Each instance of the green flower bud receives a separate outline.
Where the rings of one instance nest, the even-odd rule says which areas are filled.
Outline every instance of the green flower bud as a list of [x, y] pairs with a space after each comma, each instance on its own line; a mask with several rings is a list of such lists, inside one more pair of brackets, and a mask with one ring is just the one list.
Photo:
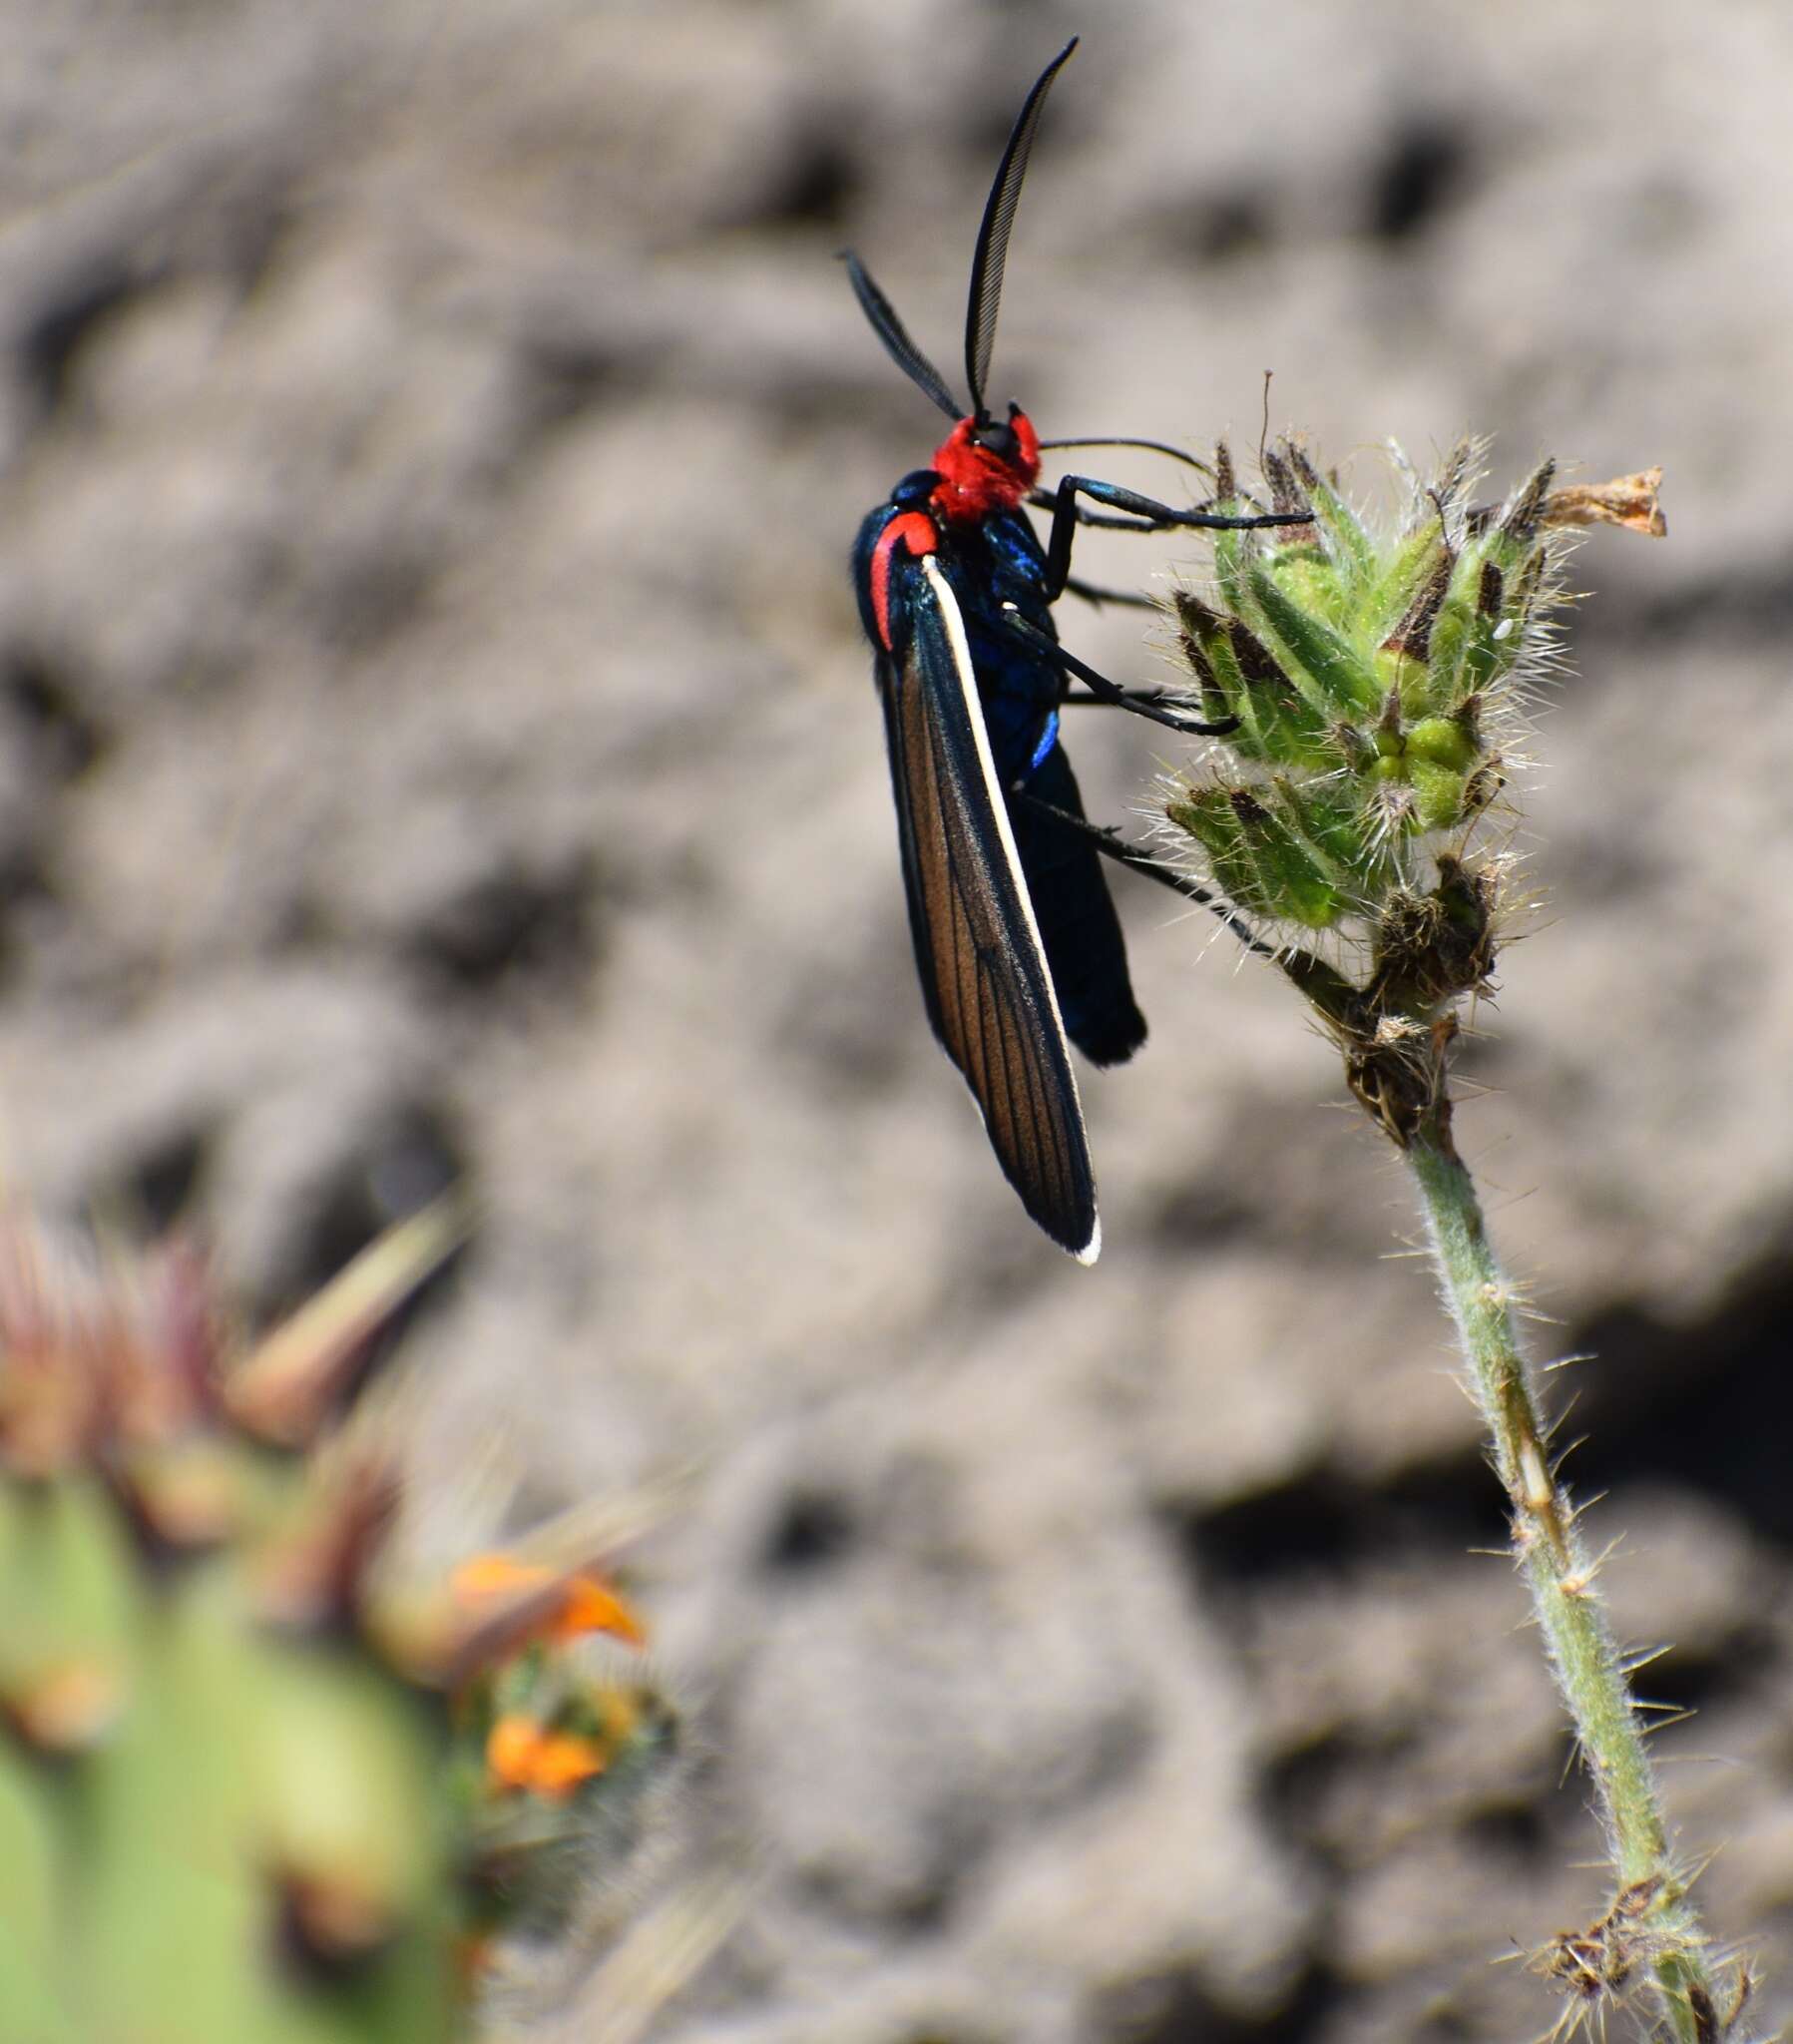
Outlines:
[[[1406, 526], [1387, 536], [1358, 516], [1298, 444], [1267, 449], [1263, 469], [1271, 504], [1305, 523], [1215, 535], [1211, 586], [1175, 597], [1180, 644], [1209, 717], [1237, 717], [1240, 727], [1212, 749], [1217, 770], [1169, 795], [1166, 813], [1193, 841], [1210, 878], [1247, 913], [1305, 930], [1332, 930], [1363, 945], [1382, 984], [1407, 989], [1417, 1004], [1405, 1018], [1425, 1022], [1427, 1003], [1455, 996], [1492, 963], [1492, 900], [1469, 888], [1471, 932], [1440, 902], [1448, 865], [1461, 895], [1465, 840], [1504, 787], [1504, 770], [1487, 733], [1510, 734], [1519, 711], [1515, 683], [1537, 669], [1538, 619], [1552, 596], [1555, 518], [1547, 463], [1498, 511], [1469, 506], [1476, 447], [1457, 449], [1438, 478], [1416, 488]], [[1257, 512], [1221, 459], [1222, 502]]]
[[1431, 716], [1414, 724], [1407, 733], [1406, 742], [1408, 753], [1416, 759], [1438, 766], [1454, 768], [1460, 773], [1468, 771], [1478, 759], [1478, 749], [1471, 733], [1459, 721]]
[[1268, 802], [1253, 790], [1218, 783], [1187, 790], [1168, 804], [1167, 814], [1205, 847], [1216, 876], [1232, 897], [1258, 915], [1317, 929], [1334, 925], [1348, 904], [1334, 862], [1271, 789]]
[[1419, 758], [1409, 760], [1410, 777], [1416, 796], [1415, 822], [1419, 829], [1427, 831], [1450, 829], [1463, 819], [1466, 776], [1463, 772]]
[[1322, 617], [1303, 607], [1298, 594], [1267, 569], [1253, 566], [1246, 577], [1252, 601], [1267, 626], [1272, 644], [1285, 654], [1285, 670], [1309, 703], [1332, 716], [1380, 703], [1384, 690], [1373, 662]]

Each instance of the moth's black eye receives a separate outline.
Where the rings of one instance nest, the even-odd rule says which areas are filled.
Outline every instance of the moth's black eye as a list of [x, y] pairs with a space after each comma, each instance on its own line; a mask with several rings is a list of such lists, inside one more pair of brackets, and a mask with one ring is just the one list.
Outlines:
[[995, 455], [1001, 461], [1011, 464], [1018, 458], [1018, 441], [1012, 425], [1006, 421], [992, 421], [978, 430], [975, 436], [978, 444]]

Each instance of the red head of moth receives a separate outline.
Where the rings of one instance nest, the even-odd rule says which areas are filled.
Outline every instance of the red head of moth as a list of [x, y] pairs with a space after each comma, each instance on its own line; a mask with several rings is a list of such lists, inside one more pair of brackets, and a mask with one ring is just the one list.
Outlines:
[[976, 523], [993, 514], [1017, 509], [1038, 482], [1041, 464], [1037, 431], [1026, 414], [1012, 404], [1006, 422], [969, 416], [960, 419], [932, 457], [931, 466], [940, 479], [931, 496], [931, 504], [946, 522]]

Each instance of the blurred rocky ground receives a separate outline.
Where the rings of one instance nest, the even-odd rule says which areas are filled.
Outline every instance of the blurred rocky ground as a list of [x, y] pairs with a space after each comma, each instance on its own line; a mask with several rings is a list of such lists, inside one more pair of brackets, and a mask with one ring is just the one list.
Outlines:
[[[1552, 450], [1592, 478], [1663, 462], [1670, 542], [1595, 534], [1576, 559], [1575, 677], [1547, 706], [1523, 846], [1539, 899], [1476, 1049], [1463, 1133], [1538, 1308], [1540, 1354], [1570, 1356], [1579, 1479], [1626, 1637], [1674, 1643], [1645, 1688], [1696, 1716], [1661, 1735], [1669, 1797], [1714, 1927], [1760, 1944], [1771, 2027], [1793, 1915], [1792, 1377], [1793, 970], [1788, 394], [1793, 379], [1792, 21], [1767, 3], [1689, 13], [1662, 0], [1418, 9], [1376, 0], [1060, 5], [683, 0], [4, 1], [0, 115], [0, 1163], [15, 1192], [149, 1229], [180, 1214], [208, 1230], [249, 1308], [274, 1309], [450, 1176], [478, 1190], [484, 1224], [410, 1344], [435, 1393], [416, 1443], [421, 1482], [500, 1456], [549, 1503], [696, 1468], [686, 1509], [640, 1557], [665, 1667], [691, 1711], [686, 1859], [752, 1869], [739, 1929], [655, 2033], [698, 2044], [1524, 2039], [1556, 2012], [1514, 1956], [1603, 1908], [1593, 1829], [1501, 1543], [1500, 1518], [1395, 1168], [1340, 1106], [1337, 1063], [1277, 987], [1144, 887], [1122, 897], [1150, 1045], [1087, 1087], [1109, 1246], [1091, 1273], [1046, 1246], [1004, 1188], [914, 995], [879, 728], [843, 565], [855, 522], [939, 430], [867, 332], [832, 256], [849, 238], [949, 367], [985, 185], [1022, 90], [1071, 30], [1087, 41], [1057, 91], [1019, 222], [993, 395], [1023, 397], [1045, 431], [1257, 441], [1262, 400], [1373, 493], [1385, 436], [1425, 457], [1471, 427], [1494, 434], [1497, 487]], [[1153, 734], [1091, 718], [1076, 754], [1095, 810], [1123, 818], [1161, 757]], [[1067, 636], [1108, 670], [1149, 675], [1131, 619], [1066, 610]], [[1116, 539], [1083, 572], [1138, 582], [1189, 556]]]

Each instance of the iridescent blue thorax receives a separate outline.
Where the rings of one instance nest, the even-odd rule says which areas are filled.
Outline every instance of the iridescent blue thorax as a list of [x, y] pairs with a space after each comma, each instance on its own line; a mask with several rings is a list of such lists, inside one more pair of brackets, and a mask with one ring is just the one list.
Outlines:
[[[1038, 631], [1057, 638], [1052, 612], [1046, 597], [1046, 558], [1029, 519], [1020, 511], [998, 511], [973, 522], [946, 521], [933, 513], [929, 500], [935, 478], [930, 471], [917, 471], [863, 522], [855, 548], [856, 581], [867, 634], [877, 646], [881, 637], [870, 591], [888, 586], [895, 593], [902, 582], [873, 573], [887, 529], [897, 520], [926, 517], [931, 547], [960, 607], [997, 771], [1006, 786], [1030, 776], [1054, 749], [1063, 684], [1059, 672], [1019, 638], [1003, 613], [1009, 603]], [[916, 551], [913, 523], [892, 539], [906, 553]], [[900, 597], [888, 607], [893, 634], [900, 623]]]

